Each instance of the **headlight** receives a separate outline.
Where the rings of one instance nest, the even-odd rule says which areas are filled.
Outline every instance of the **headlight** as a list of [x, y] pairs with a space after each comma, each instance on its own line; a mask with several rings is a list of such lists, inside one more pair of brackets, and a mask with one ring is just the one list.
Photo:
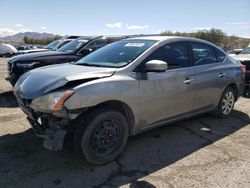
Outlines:
[[30, 68], [34, 66], [35, 65], [40, 64], [40, 62], [31, 62], [29, 63], [16, 63], [16, 66], [19, 68]]
[[64, 102], [75, 93], [73, 92], [75, 91], [69, 90], [65, 91], [62, 91], [50, 93], [45, 95], [41, 97], [39, 97], [33, 100], [30, 106], [32, 108], [36, 110], [48, 111], [49, 110], [61, 110], [63, 107]]

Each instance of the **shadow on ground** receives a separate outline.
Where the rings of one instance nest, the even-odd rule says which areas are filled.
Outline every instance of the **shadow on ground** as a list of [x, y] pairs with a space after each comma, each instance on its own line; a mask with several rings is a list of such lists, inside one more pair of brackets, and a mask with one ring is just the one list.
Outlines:
[[[53, 152], [43, 149], [41, 140], [35, 137], [31, 129], [21, 133], [12, 135], [5, 135], [0, 138], [0, 187], [10, 186], [51, 187], [57, 186], [64, 187], [116, 187], [129, 184], [131, 188], [144, 187], [154, 187], [156, 186], [139, 179], [164, 168], [212, 143], [229, 135], [244, 127], [250, 123], [248, 115], [242, 112], [234, 111], [231, 118], [225, 119], [218, 119], [208, 114], [197, 117], [159, 128], [130, 138], [125, 151], [118, 159], [111, 163], [103, 166], [94, 166], [89, 164], [79, 155], [74, 152], [70, 136], [68, 138], [64, 150], [60, 152]], [[168, 181], [167, 176], [165, 181]]]
[[0, 95], [0, 108], [13, 108], [18, 106], [17, 100], [16, 99], [13, 93], [13, 91], [4, 91], [6, 92], [1, 92]]

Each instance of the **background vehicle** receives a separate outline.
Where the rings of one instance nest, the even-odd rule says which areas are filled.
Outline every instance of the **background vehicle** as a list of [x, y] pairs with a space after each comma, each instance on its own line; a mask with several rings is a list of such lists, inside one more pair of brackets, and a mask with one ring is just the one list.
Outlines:
[[56, 50], [63, 46], [71, 41], [80, 37], [81, 36], [65, 36], [67, 37], [63, 37], [60, 39], [56, 40], [52, 42], [43, 48], [46, 48], [44, 49]]
[[20, 46], [15, 46], [15, 47], [18, 51], [21, 50], [27, 50], [36, 49], [36, 47], [32, 45], [22, 45]]
[[250, 46], [248, 47], [242, 51], [239, 55], [234, 56], [232, 57], [236, 60], [238, 60], [242, 63], [241, 64], [245, 65], [246, 69], [245, 77], [246, 83], [246, 87], [245, 91], [246, 91], [245, 95], [249, 97], [250, 97]]
[[9, 57], [15, 54], [17, 51], [15, 47], [9, 44], [0, 44], [0, 56], [7, 57]]
[[[62, 150], [64, 136], [68, 132], [73, 132], [76, 150], [82, 152], [89, 162], [95, 164], [104, 164], [116, 158], [124, 149], [128, 136], [181, 119], [214, 110], [218, 117], [225, 117], [229, 116], [237, 99], [244, 92], [244, 70], [240, 63], [232, 59], [222, 50], [210, 43], [200, 40], [188, 38], [164, 37], [144, 37], [140, 38], [122, 40], [106, 46], [72, 64], [56, 65], [33, 70], [21, 77], [15, 86], [14, 92], [20, 106], [27, 115], [30, 123], [38, 135], [44, 139], [44, 147], [53, 150]], [[40, 118], [42, 123], [37, 123]]]
[[78, 38], [81, 36], [68, 36], [64, 37], [61, 37], [63, 38], [54, 41], [49, 44], [48, 45], [43, 47], [44, 48], [37, 48], [31, 45], [28, 45], [19, 47], [17, 52], [16, 55], [31, 53], [38, 52], [42, 52], [52, 50], [56, 50], [73, 40]]
[[243, 50], [244, 49], [242, 49], [234, 49], [232, 50], [231, 50], [227, 53], [231, 56], [239, 55]]
[[17, 55], [30, 53], [39, 52], [46, 51], [49, 49], [39, 48], [35, 47], [37, 46], [29, 45], [23, 45], [18, 47], [17, 48], [17, 52], [14, 54]]
[[95, 37], [87, 36], [85, 37], [81, 37], [72, 41], [55, 51], [40, 52], [16, 56], [9, 60], [8, 65], [8, 70], [9, 74], [8, 79], [13, 86], [21, 75], [26, 72], [32, 69], [53, 64], [57, 64], [76, 61], [99, 48], [116, 41], [123, 39], [125, 37], [115, 36], [106, 36], [108, 37], [101, 36]]

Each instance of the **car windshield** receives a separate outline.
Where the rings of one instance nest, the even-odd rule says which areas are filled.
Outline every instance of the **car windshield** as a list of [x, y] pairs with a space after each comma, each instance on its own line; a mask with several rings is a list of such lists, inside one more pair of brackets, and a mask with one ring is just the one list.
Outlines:
[[75, 64], [82, 65], [90, 66], [111, 67], [115, 67], [117, 68], [125, 66], [133, 61], [154, 44], [157, 42], [153, 40], [133, 39], [129, 39], [131, 40], [124, 40], [113, 43], [102, 48], [92, 53], [76, 62]]
[[57, 45], [59, 44], [60, 40], [56, 40], [50, 43], [46, 46], [43, 48], [48, 49], [52, 49]]
[[90, 40], [89, 39], [81, 38], [73, 40], [72, 41], [66, 44], [60, 48], [59, 47], [58, 51], [63, 52], [70, 52], [68, 53], [74, 52], [80, 48], [86, 43]]
[[243, 50], [240, 54], [250, 54], [250, 47], [247, 47], [247, 48]]

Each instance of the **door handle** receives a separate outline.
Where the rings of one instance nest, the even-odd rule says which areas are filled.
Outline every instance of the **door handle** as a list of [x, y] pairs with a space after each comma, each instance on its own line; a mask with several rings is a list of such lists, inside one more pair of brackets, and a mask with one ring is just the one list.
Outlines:
[[220, 78], [224, 77], [225, 75], [226, 77], [226, 73], [219, 73], [218, 76]]
[[188, 84], [189, 84], [195, 79], [186, 78], [183, 82], [183, 83]]

